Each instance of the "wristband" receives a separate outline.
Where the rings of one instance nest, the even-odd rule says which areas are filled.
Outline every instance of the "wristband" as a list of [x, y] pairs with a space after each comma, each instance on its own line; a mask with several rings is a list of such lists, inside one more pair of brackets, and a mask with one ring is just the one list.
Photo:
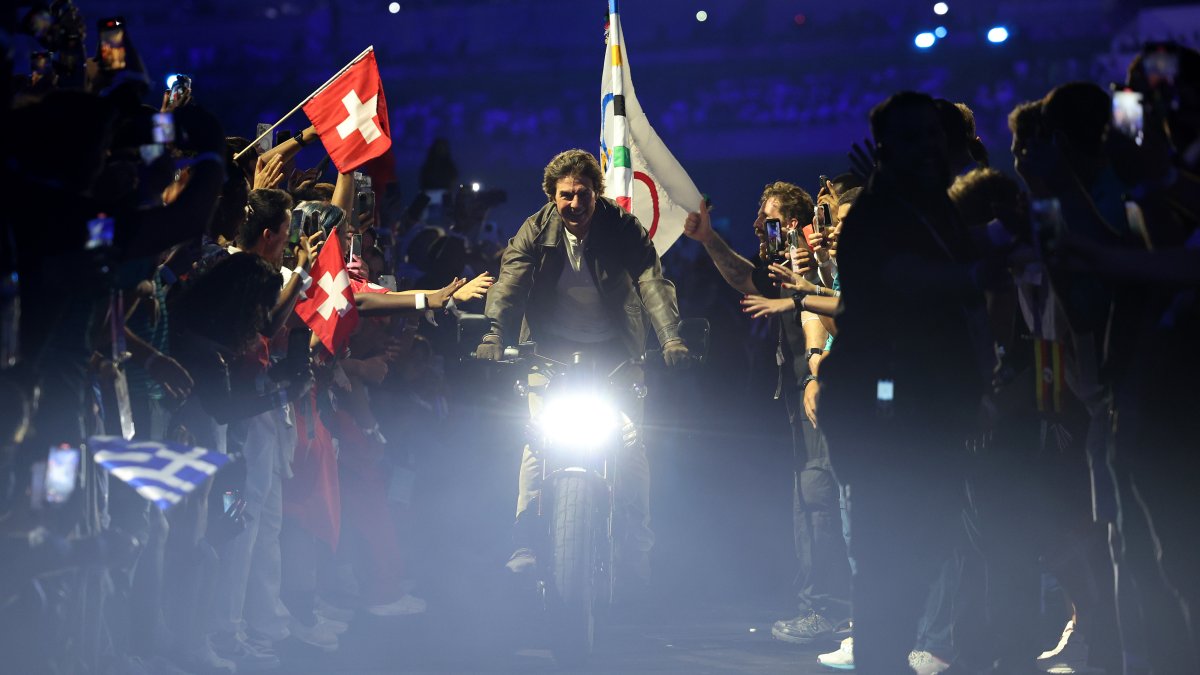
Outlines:
[[425, 310], [427, 307], [427, 301], [425, 293], [415, 293], [415, 309], [420, 310]]
[[308, 290], [311, 286], [312, 280], [310, 274], [301, 266], [297, 265], [292, 271], [292, 273], [300, 278], [301, 286], [301, 291], [304, 292]]
[[301, 133], [291, 138], [301, 147], [307, 146], [309, 142], [303, 139], [303, 130]]

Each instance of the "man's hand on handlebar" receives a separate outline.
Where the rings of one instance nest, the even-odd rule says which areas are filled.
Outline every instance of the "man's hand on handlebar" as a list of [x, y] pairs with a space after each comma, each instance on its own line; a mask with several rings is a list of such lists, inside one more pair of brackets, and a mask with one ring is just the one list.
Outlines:
[[682, 340], [677, 339], [669, 341], [664, 345], [662, 350], [664, 362], [669, 368], [688, 367], [690, 352]]
[[501, 338], [496, 335], [486, 335], [475, 351], [475, 358], [496, 361], [502, 360], [504, 356], [504, 350]]

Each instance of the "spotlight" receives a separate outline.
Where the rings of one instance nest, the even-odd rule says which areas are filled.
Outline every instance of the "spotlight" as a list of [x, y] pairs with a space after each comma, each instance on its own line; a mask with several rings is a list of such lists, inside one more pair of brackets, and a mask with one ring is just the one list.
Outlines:
[[947, 29], [943, 26], [939, 26], [934, 30], [934, 34], [938, 39], [945, 38], [948, 33]]
[[935, 14], [939, 15], [944, 15], [948, 13], [949, 9], [947, 3], [943, 2], [939, 2], [934, 5], [933, 10]]
[[990, 29], [987, 34], [987, 38], [990, 42], [998, 44], [1006, 41], [1009, 37], [1009, 32], [1005, 27], [997, 26]]
[[701, 10], [696, 13], [695, 17], [698, 22], [705, 22], [708, 17], [707, 11]]
[[396, 14], [400, 12], [401, 6], [399, 2], [391, 2], [388, 6], [388, 11], [392, 14]]
[[914, 39], [914, 44], [920, 49], [928, 49], [934, 45], [936, 38], [934, 34], [930, 32], [923, 32], [916, 35]]
[[480, 183], [476, 182], [472, 182], [474, 183], [471, 183], [471, 190], [474, 192], [479, 192], [479, 191], [481, 187]]

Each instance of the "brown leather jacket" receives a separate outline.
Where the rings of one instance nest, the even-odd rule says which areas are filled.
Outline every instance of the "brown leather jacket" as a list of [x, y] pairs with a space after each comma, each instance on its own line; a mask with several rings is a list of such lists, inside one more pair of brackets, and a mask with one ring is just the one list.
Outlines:
[[[637, 219], [606, 198], [598, 198], [582, 258], [631, 357], [641, 356], [645, 349], [646, 326], [644, 317], [648, 315], [660, 344], [678, 338], [679, 313], [674, 284], [663, 276], [657, 253], [646, 231]], [[566, 244], [561, 220], [553, 203], [549, 203], [525, 221], [504, 252], [499, 277], [488, 293], [485, 313], [491, 321], [491, 333], [509, 344], [520, 321], [519, 341], [544, 339], [553, 309], [559, 279], [566, 263]]]

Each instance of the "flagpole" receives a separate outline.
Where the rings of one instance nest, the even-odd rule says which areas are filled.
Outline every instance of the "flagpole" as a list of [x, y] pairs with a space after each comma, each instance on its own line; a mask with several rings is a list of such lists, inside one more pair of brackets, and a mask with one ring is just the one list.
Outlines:
[[373, 45], [368, 47], [350, 62], [331, 77], [323, 84], [305, 98], [282, 118], [252, 141], [248, 146], [233, 156], [235, 162], [263, 139], [269, 135], [279, 126], [297, 112], [313, 98], [319, 94], [347, 70], [363, 58], [369, 53], [373, 51]]

